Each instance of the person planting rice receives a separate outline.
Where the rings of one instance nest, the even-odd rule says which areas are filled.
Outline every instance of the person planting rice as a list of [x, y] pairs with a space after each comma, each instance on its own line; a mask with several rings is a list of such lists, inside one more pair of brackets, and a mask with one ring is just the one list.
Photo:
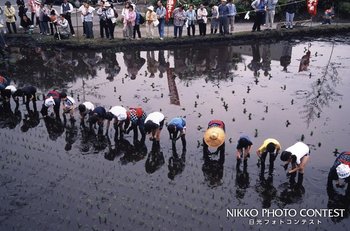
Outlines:
[[45, 118], [48, 114], [48, 110], [51, 108], [53, 108], [57, 119], [61, 118], [60, 117], [59, 110], [60, 112], [60, 106], [61, 100], [60, 93], [55, 89], [50, 91], [49, 91], [45, 98], [43, 105], [42, 106], [41, 113]]
[[[203, 152], [204, 156], [213, 155], [217, 155], [220, 151], [220, 155], [224, 154], [225, 150], [225, 125], [223, 121], [219, 120], [212, 120], [208, 123], [208, 127], [204, 135], [203, 144]], [[212, 148], [216, 148], [218, 149], [214, 152], [210, 152], [208, 147]]]
[[289, 147], [284, 151], [281, 154], [281, 160], [285, 162], [284, 168], [286, 171], [290, 162], [292, 164], [292, 168], [287, 172], [287, 176], [289, 176], [289, 180], [292, 187], [296, 182], [295, 183], [295, 178], [298, 171], [298, 179], [297, 186], [302, 186], [304, 174], [304, 170], [306, 165], [309, 160], [310, 156], [310, 150], [308, 146], [304, 143], [302, 142], [298, 142], [293, 145]]
[[106, 115], [107, 123], [107, 129], [106, 133], [108, 133], [110, 124], [110, 121], [114, 119], [114, 122], [113, 122], [115, 130], [115, 136], [117, 139], [118, 135], [118, 132], [120, 132], [120, 136], [121, 140], [123, 138], [123, 134], [125, 130], [122, 126], [127, 118], [127, 111], [124, 107], [120, 106], [114, 106], [108, 111]]
[[89, 125], [91, 131], [92, 129], [93, 124], [95, 126], [97, 122], [98, 126], [98, 132], [99, 134], [103, 134], [103, 127], [104, 121], [106, 118], [106, 111], [104, 107], [98, 106], [100, 107], [96, 107], [91, 113], [89, 120], [88, 119]]
[[71, 96], [67, 96], [67, 95], [64, 91], [61, 95], [61, 99], [63, 107], [63, 116], [65, 120], [66, 118], [65, 114], [70, 114], [70, 119], [74, 119], [74, 117], [75, 101]]
[[179, 117], [175, 117], [177, 118], [173, 118], [169, 123], [167, 127], [169, 134], [170, 139], [175, 143], [177, 140], [181, 138], [183, 149], [184, 150], [186, 150], [186, 141], [185, 136], [186, 126], [186, 122], [183, 118]]
[[137, 129], [138, 127], [141, 134], [141, 143], [144, 143], [146, 134], [145, 132], [144, 123], [147, 116], [147, 115], [141, 107], [136, 107], [138, 108], [130, 108], [127, 112], [127, 118], [125, 121], [125, 123], [124, 128], [127, 129], [126, 132], [126, 134], [130, 134], [129, 133], [132, 129], [134, 132], [134, 136], [133, 138], [135, 142], [138, 138], [138, 133]]
[[79, 113], [81, 118], [81, 124], [84, 128], [85, 125], [84, 122], [85, 116], [91, 113], [95, 108], [94, 104], [90, 102], [87, 101], [83, 103], [78, 106]]
[[349, 185], [350, 181], [350, 152], [342, 152], [342, 153], [338, 155], [338, 156], [334, 162], [333, 166], [330, 169], [328, 177], [327, 186], [327, 190], [328, 192], [333, 191], [333, 181], [336, 181], [336, 187], [341, 188], [345, 187], [345, 183], [349, 184], [348, 185], [346, 190], [346, 194], [350, 196], [350, 189]]
[[242, 157], [244, 161], [244, 166], [248, 165], [247, 164], [247, 160], [250, 156], [250, 151], [251, 147], [253, 144], [249, 137], [246, 135], [241, 135], [238, 141], [237, 148], [236, 146], [237, 153], [236, 151], [237, 162], [237, 166], [239, 166], [242, 161]]
[[165, 118], [164, 114], [163, 114], [160, 112], [153, 112], [148, 115], [145, 121], [144, 128], [145, 126], [145, 131], [147, 134], [151, 134], [150, 140], [153, 141], [157, 141], [159, 144], [160, 138], [160, 133], [163, 127]]
[[272, 174], [274, 167], [274, 162], [281, 149], [281, 145], [280, 144], [277, 140], [272, 138], [265, 139], [263, 143], [256, 152], [261, 161], [261, 171], [263, 174], [265, 167], [265, 161], [268, 154], [269, 154], [269, 164], [270, 162], [269, 169], [269, 173]]

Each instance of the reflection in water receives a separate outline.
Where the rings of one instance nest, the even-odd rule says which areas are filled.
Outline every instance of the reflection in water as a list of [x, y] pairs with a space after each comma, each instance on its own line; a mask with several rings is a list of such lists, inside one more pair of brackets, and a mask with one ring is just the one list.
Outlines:
[[134, 80], [138, 74], [138, 73], [144, 64], [145, 64], [146, 60], [140, 56], [140, 51], [134, 50], [128, 50], [126, 51], [125, 51], [123, 56], [124, 60], [124, 63], [127, 68], [127, 72], [131, 79]]
[[307, 50], [306, 54], [302, 56], [302, 59], [301, 57], [299, 68], [299, 72], [306, 71], [307, 71], [309, 66], [310, 61], [310, 57], [311, 53], [310, 50]]
[[224, 143], [213, 153], [208, 150], [208, 146], [207, 145], [206, 146], [204, 140], [203, 143], [203, 156], [204, 162], [202, 167], [203, 175], [204, 173], [204, 178], [208, 185], [208, 186], [212, 187], [216, 187], [222, 185], [223, 181], [222, 181], [224, 169], [225, 155], [225, 143]]
[[159, 50], [158, 53], [158, 60], [159, 64], [158, 68], [159, 72], [159, 78], [163, 78], [164, 74], [165, 73], [166, 73], [169, 67], [169, 62], [166, 61], [164, 53], [164, 50]]
[[267, 180], [263, 173], [260, 173], [260, 176], [255, 187], [256, 191], [260, 196], [262, 200], [262, 208], [270, 208], [271, 206], [272, 201], [275, 200], [275, 199], [277, 195], [277, 189], [274, 187], [273, 182], [273, 175], [271, 174], [268, 175]]
[[278, 204], [280, 208], [284, 208], [286, 205], [298, 203], [300, 204], [303, 203], [303, 195], [305, 194], [305, 190], [303, 186], [295, 187], [290, 187], [290, 184], [288, 183], [284, 183], [279, 186], [279, 190], [281, 190], [281, 191], [280, 195], [276, 198]]
[[168, 176], [169, 179], [174, 180], [175, 176], [181, 174], [183, 171], [185, 167], [186, 157], [186, 149], [182, 149], [182, 153], [180, 157], [178, 153], [177, 154], [176, 146], [175, 142], [172, 142], [172, 156], [169, 158], [168, 163], [168, 167], [169, 171]]
[[75, 123], [76, 121], [74, 119], [70, 119], [67, 125], [66, 120], [64, 126], [66, 129], [66, 136], [65, 140], [66, 142], [65, 149], [66, 151], [70, 151], [72, 148], [72, 146], [76, 141], [78, 137], [78, 128]]
[[55, 141], [56, 140], [63, 134], [64, 130], [64, 126], [60, 118], [54, 118], [50, 116], [46, 116], [44, 119], [44, 122], [50, 139]]
[[311, 90], [307, 91], [303, 91], [297, 92], [299, 99], [305, 99], [305, 105], [303, 106], [304, 110], [300, 113], [305, 115], [301, 118], [305, 119], [308, 126], [309, 126], [311, 122], [315, 119], [320, 117], [324, 107], [328, 107], [339, 100], [342, 95], [336, 92], [336, 88], [340, 82], [341, 78], [338, 75], [337, 67], [335, 63], [330, 63], [325, 67], [324, 75], [311, 85]]
[[[104, 136], [68, 120], [66, 124], [49, 117], [43, 120], [37, 110], [20, 105], [16, 113], [23, 112], [23, 118], [15, 129], [10, 130], [7, 120], [13, 117], [15, 105], [11, 98], [11, 105], [0, 102], [0, 124], [7, 129], [0, 129], [0, 135], [3, 140], [1, 150], [5, 150], [4, 174], [15, 178], [17, 174], [11, 175], [11, 167], [17, 169], [18, 159], [23, 164], [20, 170], [30, 192], [34, 191], [38, 179], [46, 179], [57, 184], [53, 178], [28, 179], [37, 168], [43, 169], [37, 174], [57, 173], [55, 179], [64, 174], [70, 174], [64, 181], [66, 186], [73, 186], [69, 198], [65, 199], [65, 194], [60, 186], [55, 188], [52, 195], [61, 195], [57, 199], [47, 194], [42, 196], [43, 202], [48, 201], [67, 203], [75, 201], [82, 213], [78, 217], [85, 216], [85, 210], [92, 214], [106, 214], [108, 221], [100, 229], [108, 229], [109, 224], [115, 225], [116, 220], [111, 222], [109, 213], [117, 217], [119, 224], [125, 224], [141, 203], [146, 209], [141, 211], [147, 219], [142, 228], [162, 227], [172, 229], [179, 218], [193, 215], [193, 227], [199, 222], [210, 230], [221, 222], [223, 230], [229, 230], [232, 224], [226, 221], [224, 216], [213, 214], [229, 205], [233, 207], [281, 208], [320, 207], [338, 208], [349, 208], [349, 203], [344, 196], [333, 194], [327, 198], [322, 186], [314, 183], [325, 175], [322, 169], [330, 158], [326, 155], [321, 155], [313, 162], [305, 194], [303, 189], [290, 189], [288, 184], [280, 184], [286, 181], [281, 169], [276, 169], [276, 175], [257, 176], [253, 167], [256, 156], [251, 156], [252, 161], [235, 169], [232, 165], [235, 161], [233, 155], [225, 161], [224, 150], [214, 155], [203, 154], [203, 163], [195, 153], [198, 137], [202, 137], [203, 124], [211, 117], [218, 117], [227, 123], [228, 128], [226, 147], [230, 156], [235, 151], [232, 142], [242, 129], [253, 137], [256, 142], [261, 141], [261, 136], [279, 136], [282, 144], [288, 142], [310, 132], [297, 114], [294, 119], [288, 117], [305, 100], [316, 98], [307, 103], [308, 108], [316, 108], [328, 93], [329, 107], [322, 110], [330, 116], [334, 106], [329, 98], [337, 98], [336, 90], [348, 95], [348, 80], [341, 87], [336, 71], [341, 75], [349, 67], [345, 60], [341, 70], [336, 64], [330, 64], [327, 75], [324, 79], [318, 70], [312, 70], [316, 80], [297, 73], [299, 64], [295, 57], [291, 57], [291, 46], [289, 42], [278, 44], [257, 44], [253, 46], [215, 46], [202, 49], [178, 49], [171, 51], [146, 52], [129, 50], [124, 53], [115, 53], [109, 50], [98, 53], [82, 51], [74, 53], [60, 49], [40, 50], [36, 53], [19, 49], [7, 65], [0, 65], [1, 75], [11, 72], [19, 88], [30, 82], [38, 87], [38, 94], [54, 88], [61, 90], [65, 88], [72, 92], [79, 103], [87, 101], [106, 108], [115, 105], [143, 107], [146, 112], [161, 109], [170, 118], [177, 116], [186, 116], [189, 125], [187, 153], [173, 146], [172, 153], [163, 154], [159, 143], [148, 143], [133, 142], [133, 135], [125, 135], [123, 139], [115, 140], [115, 135]], [[326, 124], [324, 131], [312, 128], [315, 133], [309, 143], [322, 142], [322, 147], [315, 147], [318, 153], [346, 144], [344, 140], [349, 129], [343, 117], [340, 123]], [[90, 181], [97, 182], [96, 186], [108, 190], [100, 190], [87, 206], [84, 202], [88, 196], [79, 197], [81, 191], [92, 192]], [[252, 70], [244, 70], [243, 59], [261, 68], [255, 70], [259, 84], [255, 85]], [[147, 63], [158, 62], [157, 70], [153, 70], [156, 77], [150, 80], [145, 58], [150, 58]], [[115, 187], [126, 197], [117, 200], [108, 197]], [[41, 155], [45, 150], [35, 148], [36, 143], [40, 147], [54, 147], [57, 151], [49, 155]], [[159, 197], [159, 204], [145, 206], [159, 191], [165, 192]], [[294, 93], [300, 86], [311, 91], [300, 93], [301, 101], [295, 98]], [[279, 60], [284, 60], [284, 66], [295, 73], [282, 72]], [[67, 155], [64, 148], [70, 153], [87, 154], [92, 156], [74, 155], [74, 161], [70, 163], [72, 155]], [[328, 229], [333, 225], [328, 218], [321, 228]], [[324, 116], [318, 119], [316, 111], [316, 122], [322, 124], [328, 121]], [[170, 150], [171, 142], [163, 142], [162, 149]], [[181, 102], [181, 107], [169, 104], [168, 91], [172, 102]], [[299, 56], [303, 47], [297, 45], [294, 51]], [[287, 118], [293, 123], [289, 128], [283, 126]], [[57, 206], [60, 214], [67, 214], [63, 206]], [[153, 215], [157, 212], [164, 215], [165, 221]], [[81, 228], [88, 229], [93, 222], [86, 218], [87, 225]], [[17, 184], [9, 184], [5, 186], [16, 191]], [[87, 176], [86, 169], [78, 168], [82, 163], [90, 169]], [[280, 90], [282, 80], [286, 82], [287, 89]], [[132, 189], [128, 187], [130, 179], [137, 185]], [[237, 229], [242, 230], [246, 228], [239, 220]], [[55, 160], [60, 160], [49, 168], [44, 166]], [[232, 180], [230, 174], [224, 174], [224, 166], [226, 171], [234, 171]], [[262, 73], [275, 76], [271, 79], [262, 77]], [[318, 56], [315, 61], [322, 63], [325, 57]], [[207, 202], [209, 194], [213, 195], [214, 202]], [[187, 190], [185, 186], [193, 183], [193, 190]], [[62, 65], [48, 61], [49, 56]], [[174, 197], [175, 201], [167, 200], [164, 196]], [[232, 201], [226, 200], [228, 194], [234, 197]], [[33, 219], [42, 220], [40, 216], [34, 214]], [[287, 106], [293, 98], [295, 106]], [[107, 169], [114, 169], [110, 174], [105, 174]], [[348, 222], [348, 216], [338, 227]], [[314, 195], [313, 191], [319, 191], [321, 195]], [[90, 206], [96, 202], [101, 207]], [[349, 56], [339, 53], [340, 58]], [[63, 222], [67, 227], [71, 228], [68, 222]], [[140, 99], [147, 98], [151, 100], [146, 102]], [[166, 77], [168, 70], [174, 71]], [[223, 107], [229, 103], [228, 111]], [[20, 156], [27, 155], [28, 161]], [[16, 148], [14, 141], [21, 145]], [[32, 204], [39, 201], [33, 198]], [[318, 51], [324, 53], [322, 46]], [[42, 102], [38, 100], [39, 110]], [[144, 171], [151, 174], [143, 175]]]
[[118, 152], [125, 154], [120, 158], [121, 164], [125, 165], [126, 164], [131, 163], [135, 163], [145, 158], [147, 154], [147, 147], [144, 142], [141, 142], [137, 140], [134, 140], [133, 146], [128, 140], [124, 139], [119, 139], [121, 140], [117, 140], [115, 145]]
[[154, 173], [155, 172], [162, 167], [162, 166], [165, 162], [163, 151], [161, 151], [161, 149], [159, 141], [153, 141], [151, 150], [148, 155], [147, 158], [145, 165], [146, 172], [150, 174]]
[[121, 69], [117, 60], [116, 53], [112, 51], [105, 49], [102, 53], [102, 57], [101, 64], [104, 66], [105, 72], [107, 76], [106, 78], [111, 81], [113, 81], [115, 77], [119, 74], [120, 70]]
[[20, 103], [16, 102], [16, 106], [14, 111], [12, 111], [10, 101], [3, 101], [3, 103], [0, 107], [0, 128], [8, 128], [13, 129], [18, 125], [19, 125], [22, 119], [22, 115], [20, 111], [19, 110], [19, 104]]
[[283, 68], [283, 71], [287, 72], [288, 71], [287, 68], [290, 64], [291, 62], [292, 50], [292, 46], [290, 42], [288, 41], [283, 41], [282, 44], [282, 54], [280, 58], [280, 64]]
[[159, 62], [155, 59], [155, 55], [154, 51], [147, 51], [147, 69], [150, 75], [149, 74], [149, 78], [154, 78], [159, 66]]
[[249, 174], [247, 170], [247, 166], [245, 163], [243, 167], [243, 172], [240, 166], [240, 162], [241, 161], [237, 160], [236, 169], [236, 176], [235, 185], [237, 186], [236, 193], [236, 197], [240, 199], [243, 199], [247, 190], [250, 186], [250, 179]]
[[252, 71], [254, 72], [254, 77], [256, 77], [260, 76], [259, 70], [261, 69], [261, 61], [260, 48], [259, 43], [255, 43], [251, 45], [252, 53], [253, 58], [252, 59], [250, 63], [248, 64], [248, 68]]
[[34, 128], [38, 126], [40, 123], [39, 112], [37, 111], [36, 102], [37, 101], [33, 101], [33, 110], [30, 110], [29, 105], [29, 101], [26, 105], [27, 110], [27, 114], [24, 115], [23, 123], [21, 127], [21, 131], [23, 132], [27, 132], [30, 128]]

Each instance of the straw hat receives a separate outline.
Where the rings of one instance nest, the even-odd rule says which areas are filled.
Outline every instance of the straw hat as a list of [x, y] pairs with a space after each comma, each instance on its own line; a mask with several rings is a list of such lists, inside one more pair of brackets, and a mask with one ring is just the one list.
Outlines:
[[339, 178], [343, 179], [349, 177], [350, 175], [350, 169], [349, 165], [344, 164], [340, 164], [336, 169], [337, 173], [339, 177]]
[[154, 11], [154, 7], [152, 6], [150, 6], [146, 8], [149, 9], [147, 10]]
[[106, 7], [110, 7], [111, 5], [108, 1], [103, 5]]
[[209, 147], [213, 147], [215, 148], [221, 146], [225, 141], [225, 133], [223, 129], [218, 127], [214, 127], [207, 129], [207, 130], [204, 135], [204, 141]]

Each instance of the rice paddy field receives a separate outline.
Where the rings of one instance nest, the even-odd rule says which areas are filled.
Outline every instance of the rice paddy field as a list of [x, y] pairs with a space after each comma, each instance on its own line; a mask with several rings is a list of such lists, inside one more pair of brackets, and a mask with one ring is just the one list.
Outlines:
[[[350, 40], [345, 36], [306, 41], [284, 41], [268, 44], [262, 41], [243, 46], [215, 44], [209, 47], [187, 47], [170, 50], [141, 51], [131, 50], [121, 53], [106, 50], [99, 52], [37, 48], [33, 49], [13, 48], [2, 57], [0, 63], [0, 73], [9, 78], [17, 87], [32, 85], [37, 87], [37, 107], [40, 112], [44, 94], [54, 88], [65, 90], [79, 103], [90, 101], [107, 109], [117, 105], [128, 107], [141, 106], [146, 112], [161, 111], [166, 117], [166, 122], [177, 116], [185, 117], [187, 124], [186, 136], [187, 149], [183, 152], [180, 139], [173, 148], [165, 127], [161, 134], [160, 147], [155, 147], [147, 138], [145, 144], [133, 141], [131, 133], [120, 140], [115, 139], [112, 126], [107, 137], [80, 127], [78, 110], [75, 114], [76, 122], [44, 121], [39, 113], [28, 109], [21, 103], [17, 109], [12, 100], [10, 112], [2, 106], [0, 114], [0, 230], [208, 230], [348, 230], [350, 225], [349, 210], [349, 198], [345, 198], [343, 189], [337, 189], [337, 197], [328, 197], [326, 189], [328, 172], [338, 153], [349, 150], [350, 122], [349, 118], [350, 106], [348, 100], [350, 96]], [[311, 148], [310, 161], [306, 167], [303, 188], [296, 190], [290, 188], [281, 160], [277, 158], [273, 174], [259, 174], [258, 158], [255, 153], [266, 138], [279, 139], [283, 150], [298, 141], [304, 141]], [[299, 211], [303, 209], [324, 209], [345, 208], [343, 217], [273, 218], [228, 216], [227, 209], [283, 209]], [[206, 163], [203, 158], [202, 141], [208, 122], [213, 119], [223, 120], [226, 125], [225, 159], [223, 163], [214, 158]], [[248, 135], [252, 139], [253, 145], [247, 168], [237, 167], [235, 154], [238, 137], [243, 134]], [[287, 224], [291, 219], [294, 224]]]

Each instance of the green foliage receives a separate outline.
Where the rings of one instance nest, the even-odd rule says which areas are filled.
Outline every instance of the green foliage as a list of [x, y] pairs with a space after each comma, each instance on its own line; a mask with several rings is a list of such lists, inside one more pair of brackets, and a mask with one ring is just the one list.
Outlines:
[[335, 9], [336, 14], [339, 13], [339, 17], [345, 18], [349, 19], [350, 17], [350, 1], [345, 1], [347, 2], [339, 2], [339, 6], [338, 9], [339, 10]]

